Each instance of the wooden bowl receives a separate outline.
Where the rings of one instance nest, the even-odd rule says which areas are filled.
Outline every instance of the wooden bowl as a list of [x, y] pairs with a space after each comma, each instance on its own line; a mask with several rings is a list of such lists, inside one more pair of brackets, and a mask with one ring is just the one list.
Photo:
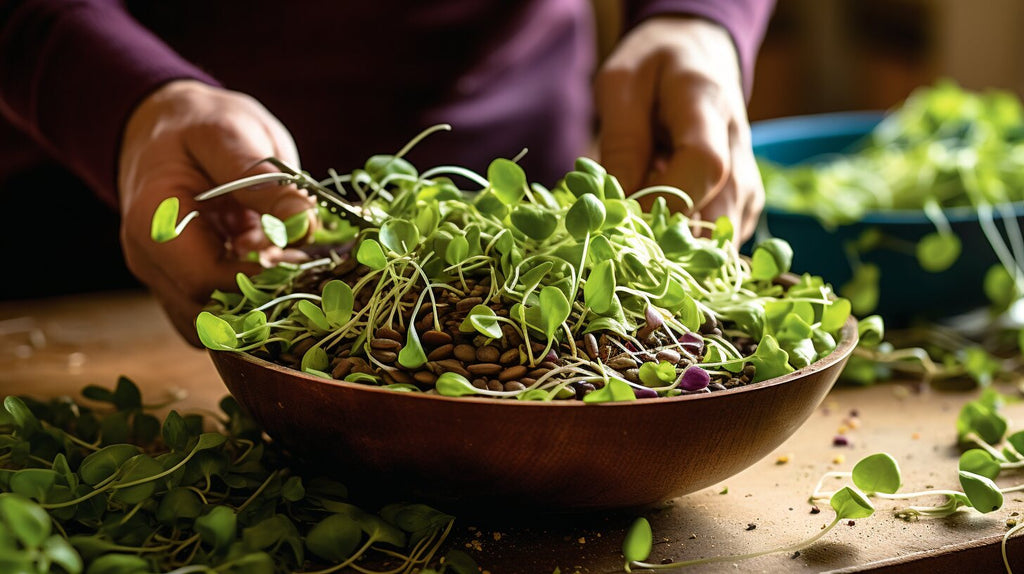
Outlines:
[[312, 461], [328, 461], [343, 472], [343, 480], [394, 487], [437, 503], [556, 509], [599, 509], [633, 507], [656, 503], [710, 486], [745, 469], [778, 447], [807, 419], [832, 387], [857, 342], [857, 323], [852, 317], [843, 328], [839, 345], [829, 356], [786, 376], [728, 390], [669, 398], [646, 399], [628, 403], [586, 404], [576, 401], [540, 402], [445, 396], [389, 391], [365, 385], [323, 379], [239, 353], [211, 352], [212, 360], [230, 391], [272, 437]]

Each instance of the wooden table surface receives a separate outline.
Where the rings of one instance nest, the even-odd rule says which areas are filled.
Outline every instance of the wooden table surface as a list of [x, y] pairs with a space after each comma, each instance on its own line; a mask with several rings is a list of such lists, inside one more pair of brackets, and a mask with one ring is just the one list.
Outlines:
[[[620, 571], [622, 535], [634, 517], [643, 512], [652, 522], [656, 542], [651, 562], [743, 553], [790, 544], [814, 534], [834, 516], [826, 505], [815, 515], [807, 499], [823, 472], [850, 469], [859, 458], [877, 451], [888, 451], [899, 461], [904, 475], [904, 489], [956, 488], [955, 418], [961, 405], [977, 395], [973, 392], [947, 393], [890, 382], [869, 388], [836, 388], [806, 424], [774, 453], [727, 481], [653, 509], [576, 516], [490, 517], [459, 520], [452, 541], [472, 554], [483, 569], [494, 574], [545, 574], [553, 572], [607, 573]], [[40, 397], [75, 395], [86, 383], [112, 386], [120, 374], [135, 380], [150, 403], [171, 392], [188, 392], [180, 406], [213, 408], [226, 391], [205, 353], [191, 348], [178, 338], [153, 299], [141, 292], [119, 292], [36, 300], [0, 302], [0, 395], [28, 394]], [[843, 524], [800, 555], [774, 554], [738, 563], [726, 562], [691, 568], [687, 572], [1002, 572], [999, 544], [1009, 518], [1024, 510], [1024, 494], [1008, 494], [1003, 509], [986, 515], [966, 510], [946, 519], [924, 519], [910, 524], [893, 516], [894, 504], [877, 500], [875, 516]], [[1024, 544], [1014, 540], [1009, 544], [1011, 563], [1024, 573]], [[1024, 420], [1024, 403], [1005, 408], [1011, 420]], [[832, 444], [841, 427], [846, 427], [847, 447]], [[999, 480], [1003, 486], [1014, 484], [1014, 477]]]

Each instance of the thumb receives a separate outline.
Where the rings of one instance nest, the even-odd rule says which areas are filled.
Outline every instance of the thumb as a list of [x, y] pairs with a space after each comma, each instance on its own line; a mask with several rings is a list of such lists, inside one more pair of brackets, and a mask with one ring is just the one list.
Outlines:
[[646, 178], [651, 163], [652, 147], [652, 114], [654, 94], [654, 73], [645, 66], [629, 61], [616, 61], [614, 57], [597, 76], [595, 99], [601, 126], [600, 145], [601, 163], [609, 172], [617, 177], [627, 193], [636, 191]]

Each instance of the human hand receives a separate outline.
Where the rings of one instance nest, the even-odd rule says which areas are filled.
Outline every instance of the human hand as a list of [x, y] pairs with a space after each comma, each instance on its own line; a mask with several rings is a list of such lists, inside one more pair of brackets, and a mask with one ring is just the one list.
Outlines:
[[[214, 289], [235, 290], [237, 272], [254, 273], [261, 268], [248, 257], [255, 251], [261, 261], [271, 262], [302, 257], [296, 250], [282, 250], [272, 245], [261, 229], [260, 216], [267, 212], [282, 220], [308, 210], [312, 221], [314, 201], [304, 192], [294, 187], [273, 186], [247, 190], [199, 203], [193, 197], [213, 187], [240, 177], [277, 170], [259, 161], [272, 155], [298, 167], [298, 155], [292, 138], [282, 124], [258, 102], [248, 96], [186, 79], [169, 83], [146, 98], [129, 117], [121, 144], [118, 181], [122, 216], [121, 239], [126, 261], [131, 271], [152, 290], [179, 332], [193, 345], [200, 345], [193, 322]], [[195, 209], [201, 213], [173, 242], [164, 244], [153, 241], [150, 235], [152, 218], [160, 202], [171, 196], [179, 198], [182, 214]]]
[[[723, 214], [731, 219], [741, 242], [752, 235], [764, 203], [764, 190], [751, 147], [749, 127], [737, 54], [729, 33], [718, 25], [700, 18], [656, 17], [641, 23], [626, 36], [601, 69], [596, 80], [596, 101], [601, 123], [600, 155], [602, 164], [617, 177], [628, 193], [652, 185], [670, 185], [680, 188], [694, 199], [694, 210], [702, 220], [714, 221]], [[670, 208], [677, 211], [687, 211], [681, 199], [665, 195]], [[641, 203], [653, 201], [649, 195]]]

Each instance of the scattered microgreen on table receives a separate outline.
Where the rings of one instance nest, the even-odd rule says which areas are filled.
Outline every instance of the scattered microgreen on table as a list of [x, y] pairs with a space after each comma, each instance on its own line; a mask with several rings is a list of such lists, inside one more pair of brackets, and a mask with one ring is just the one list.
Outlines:
[[[219, 415], [170, 411], [162, 422], [148, 412], [134, 383], [122, 377], [113, 390], [91, 385], [82, 391], [89, 403], [60, 398], [43, 402], [12, 396], [5, 397], [0, 412], [0, 572], [137, 574], [150, 572], [197, 573], [262, 573], [299, 572], [327, 574], [358, 564], [360, 572], [427, 572], [439, 562], [438, 551], [451, 529], [455, 518], [421, 504], [393, 504], [371, 513], [351, 504], [344, 484], [302, 471], [279, 447], [267, 441], [252, 419], [229, 397], [221, 401]], [[460, 574], [477, 571], [468, 555], [452, 550], [439, 571]]]

